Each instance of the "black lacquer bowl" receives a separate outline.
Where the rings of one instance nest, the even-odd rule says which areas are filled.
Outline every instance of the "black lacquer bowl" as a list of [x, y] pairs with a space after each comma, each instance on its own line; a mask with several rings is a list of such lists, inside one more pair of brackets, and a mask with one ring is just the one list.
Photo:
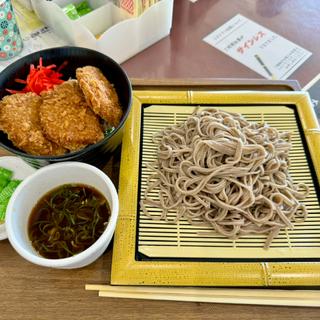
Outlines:
[[13, 145], [4, 132], [0, 131], [0, 146], [13, 154], [21, 157], [35, 167], [40, 167], [52, 163], [64, 161], [79, 161], [89, 163], [97, 166], [101, 166], [106, 163], [110, 154], [114, 152], [121, 143], [123, 128], [126, 120], [130, 111], [132, 99], [132, 91], [131, 84], [126, 74], [119, 64], [109, 57], [99, 52], [90, 49], [77, 47], [57, 47], [36, 52], [26, 56], [18, 60], [6, 68], [0, 75], [0, 99], [9, 93], [5, 89], [7, 88], [19, 90], [24, 86], [14, 81], [15, 78], [25, 79], [29, 71], [30, 64], [38, 65], [39, 59], [42, 56], [44, 65], [56, 64], [57, 66], [61, 65], [64, 61], [68, 62], [62, 71], [64, 80], [75, 77], [76, 68], [88, 65], [97, 66], [114, 86], [117, 92], [122, 107], [124, 112], [123, 117], [118, 127], [114, 130], [102, 140], [81, 150], [58, 156], [37, 156], [31, 155], [20, 150]]

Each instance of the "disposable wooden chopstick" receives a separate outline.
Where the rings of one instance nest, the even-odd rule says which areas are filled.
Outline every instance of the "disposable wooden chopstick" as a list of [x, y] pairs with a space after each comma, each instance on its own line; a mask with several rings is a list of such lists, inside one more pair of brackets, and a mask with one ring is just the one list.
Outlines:
[[160, 300], [183, 301], [221, 303], [244, 304], [276, 305], [283, 306], [299, 306], [320, 307], [320, 291], [314, 290], [286, 290], [264, 289], [231, 289], [209, 288], [189, 288], [183, 287], [179, 288], [157, 287], [125, 286], [94, 285], [86, 285], [86, 290], [95, 290], [99, 291], [99, 296], [103, 297], [126, 298]]

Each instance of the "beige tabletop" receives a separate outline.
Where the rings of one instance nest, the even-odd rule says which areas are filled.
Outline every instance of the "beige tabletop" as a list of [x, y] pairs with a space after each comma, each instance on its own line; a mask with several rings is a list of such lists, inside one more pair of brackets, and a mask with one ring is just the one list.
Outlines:
[[[112, 244], [102, 257], [88, 267], [75, 270], [57, 270], [36, 266], [24, 260], [13, 250], [8, 241], [0, 241], [0, 319], [91, 319], [202, 319], [231, 319], [320, 319], [320, 309], [312, 308], [215, 304], [187, 302], [174, 302], [105, 298], [99, 298], [95, 291], [84, 291], [85, 283], [109, 283], [112, 252]], [[123, 64], [130, 77], [141, 78], [193, 78], [196, 83], [198, 78], [251, 78], [262, 79], [259, 75], [219, 52], [201, 41], [204, 36], [236, 14], [240, 13], [260, 23], [311, 51], [314, 55], [292, 75], [291, 79], [297, 79], [303, 86], [319, 72], [320, 44], [317, 40], [320, 29], [320, 3], [316, 0], [237, 0], [199, 0], [194, 4], [186, 0], [176, 0], [175, 4], [173, 28], [171, 35]], [[110, 174], [112, 179], [117, 182], [119, 161], [115, 157], [106, 162], [105, 170]], [[5, 151], [0, 151], [0, 155], [5, 155]]]
[[203, 38], [217, 28], [239, 13], [248, 18], [279, 34], [289, 40], [312, 52], [312, 56], [288, 78], [298, 80], [303, 87], [320, 72], [319, 62], [320, 58], [320, 41], [317, 41], [320, 30], [319, 16], [320, 12], [320, 5], [319, 0], [198, 0], [195, 4], [188, 0], [176, 0], [173, 18], [173, 26], [170, 37], [164, 39], [123, 64], [130, 77], [141, 78], [246, 78], [262, 79], [260, 75], [204, 42]]

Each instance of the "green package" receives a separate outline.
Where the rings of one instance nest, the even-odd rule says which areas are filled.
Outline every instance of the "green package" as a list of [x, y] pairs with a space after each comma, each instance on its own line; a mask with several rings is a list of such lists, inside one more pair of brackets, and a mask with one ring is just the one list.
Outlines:
[[72, 20], [75, 20], [81, 17], [79, 15], [74, 4], [70, 4], [66, 6], [62, 9], [65, 14]]
[[21, 180], [11, 180], [7, 185], [0, 193], [0, 221], [5, 219], [5, 214], [8, 203], [10, 198], [17, 187], [21, 182]]
[[89, 13], [93, 10], [92, 9], [87, 1], [84, 1], [80, 2], [77, 6], [76, 4], [76, 9], [78, 14], [80, 17]]
[[2, 167], [0, 167], [0, 177], [3, 177], [7, 179], [8, 180], [10, 180], [12, 178], [13, 174], [13, 172], [12, 171]]
[[89, 4], [88, 1], [83, 1], [78, 4], [73, 4], [71, 3], [66, 6], [63, 9], [62, 7], [63, 12], [71, 19], [74, 20], [81, 18], [80, 17], [85, 15], [91, 12], [92, 10], [92, 9]]
[[0, 192], [6, 187], [10, 180], [5, 178], [6, 177], [0, 176]]
[[6, 202], [2, 203], [0, 203], [0, 222], [4, 221], [5, 219], [6, 210], [9, 202], [9, 198]]
[[13, 172], [7, 169], [0, 167], [0, 192], [4, 189], [9, 182], [13, 174]]

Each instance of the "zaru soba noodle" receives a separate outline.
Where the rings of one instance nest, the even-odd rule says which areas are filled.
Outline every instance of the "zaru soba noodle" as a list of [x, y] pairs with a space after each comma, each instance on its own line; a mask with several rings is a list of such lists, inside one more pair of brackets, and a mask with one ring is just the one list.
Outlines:
[[[140, 203], [145, 214], [149, 215], [148, 209], [154, 207], [161, 208], [162, 213], [160, 219], [167, 219], [168, 211], [176, 213], [175, 222], [185, 217], [191, 224], [211, 226], [215, 230], [214, 234], [218, 233], [232, 239], [251, 234], [267, 234], [266, 249], [282, 228], [292, 228], [295, 221], [303, 221], [307, 215], [306, 207], [298, 201], [305, 199], [308, 194], [308, 187], [304, 184], [294, 184], [288, 172], [289, 164], [290, 136], [289, 132], [280, 132], [266, 124], [250, 123], [239, 114], [213, 109], [195, 112], [184, 122], [167, 128], [154, 136], [154, 142], [158, 145], [156, 162], [146, 165], [153, 172], [148, 178], [147, 187], [143, 198]], [[151, 196], [156, 192], [157, 197]]]

